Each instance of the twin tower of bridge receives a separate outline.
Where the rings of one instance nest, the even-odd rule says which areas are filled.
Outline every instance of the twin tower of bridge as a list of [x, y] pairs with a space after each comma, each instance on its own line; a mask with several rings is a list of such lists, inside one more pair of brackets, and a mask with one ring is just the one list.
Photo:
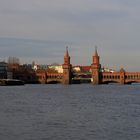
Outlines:
[[[101, 69], [100, 58], [97, 51], [97, 48], [95, 48], [95, 51], [92, 57], [91, 71], [90, 76], [91, 81], [94, 85], [103, 84], [114, 83], [127, 84], [136, 83], [140, 83], [140, 72], [126, 72], [123, 68], [119, 70], [121, 71], [115, 72], [102, 72]], [[62, 65], [63, 69], [63, 74], [58, 74], [56, 77], [58, 77], [59, 76], [63, 84], [69, 84], [73, 83], [74, 75], [72, 71], [72, 66], [70, 62], [70, 56], [68, 50], [68, 48], [66, 48], [66, 52], [64, 56], [64, 64]], [[48, 81], [53, 79], [51, 75], [52, 74], [48, 74]], [[55, 77], [55, 75], [53, 76]]]

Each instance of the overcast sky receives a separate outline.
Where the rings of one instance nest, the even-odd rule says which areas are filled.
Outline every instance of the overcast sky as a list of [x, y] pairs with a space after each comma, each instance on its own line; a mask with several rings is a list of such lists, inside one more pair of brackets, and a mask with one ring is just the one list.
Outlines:
[[8, 56], [18, 57], [22, 63], [31, 63], [33, 60], [38, 63], [43, 64], [50, 64], [56, 62], [62, 64], [63, 62], [63, 56], [65, 51], [65, 47], [69, 45], [69, 51], [71, 56], [71, 60], [72, 64], [77, 65], [90, 65], [94, 51], [95, 44], [98, 46], [98, 53], [100, 54], [101, 62], [102, 66], [109, 67], [115, 69], [120, 69], [120, 67], [124, 67], [127, 71], [140, 71], [140, 0], [0, 0], [0, 60], [7, 60]]

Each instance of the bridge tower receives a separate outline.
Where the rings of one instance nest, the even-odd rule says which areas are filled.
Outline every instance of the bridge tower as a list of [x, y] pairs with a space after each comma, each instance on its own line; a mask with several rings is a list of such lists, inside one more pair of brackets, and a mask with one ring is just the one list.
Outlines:
[[120, 84], [125, 84], [125, 71], [122, 67], [120, 70]]
[[66, 52], [64, 56], [64, 64], [62, 65], [63, 67], [63, 84], [71, 84], [71, 73], [72, 65], [70, 63], [70, 58], [68, 50], [68, 47], [66, 47]]
[[100, 84], [100, 69], [101, 67], [100, 62], [100, 58], [97, 51], [97, 47], [95, 47], [95, 52], [92, 58], [91, 71], [92, 69], [92, 82], [95, 86], [96, 85]]

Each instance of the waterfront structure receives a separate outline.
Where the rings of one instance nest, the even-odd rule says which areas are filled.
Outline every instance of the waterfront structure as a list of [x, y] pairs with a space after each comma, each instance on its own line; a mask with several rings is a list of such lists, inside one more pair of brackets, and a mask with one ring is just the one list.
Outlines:
[[8, 64], [5, 62], [0, 62], [0, 79], [12, 79], [13, 78], [13, 74], [12, 73], [8, 68]]
[[101, 67], [101, 72], [110, 72], [112, 73], [117, 72], [115, 70], [103, 67], [102, 69]]
[[91, 69], [92, 71], [92, 75], [91, 73], [92, 77], [92, 83], [96, 85], [99, 84], [100, 84], [101, 80], [100, 82], [101, 78], [100, 80], [100, 71], [101, 67], [100, 62], [100, 58], [97, 52], [97, 48], [95, 48], [95, 54], [93, 55]]
[[64, 58], [64, 64], [62, 65], [63, 67], [63, 84], [71, 84], [72, 76], [71, 78], [72, 73], [71, 69], [72, 71], [72, 66], [70, 62], [70, 58], [68, 50], [68, 47], [66, 47], [66, 52]]
[[81, 66], [73, 66], [73, 68], [72, 68], [74, 72], [81, 72]]
[[47, 65], [48, 69], [52, 70], [53, 72], [53, 70], [59, 73], [63, 73], [63, 69], [62, 65], [48, 65], [48, 67]]
[[[92, 82], [93, 85], [103, 84], [114, 83], [127, 84], [136, 83], [140, 83], [140, 72], [127, 72], [122, 68], [121, 67], [120, 71], [114, 71], [109, 69], [107, 70], [103, 68], [101, 68], [100, 59], [100, 57], [97, 51], [97, 47], [96, 46], [95, 51], [92, 57], [92, 62], [91, 66], [82, 67], [81, 65], [78, 70], [79, 71], [73, 69], [72, 65], [70, 61], [70, 56], [68, 51], [68, 47], [66, 47], [66, 51], [64, 57], [64, 62], [60, 67], [59, 65], [60, 70], [59, 72], [55, 69], [56, 70], [40, 69], [36, 69], [36, 70], [26, 67], [23, 64], [22, 66], [18, 64], [9, 64], [8, 67], [13, 73], [13, 77], [14, 79], [18, 79], [24, 81], [26, 82], [24, 83], [42, 83], [46, 84], [53, 83], [61, 83], [65, 84], [82, 83], [87, 83]], [[79, 70], [80, 68], [80, 72]]]
[[56, 71], [57, 72], [53, 71], [52, 72], [48, 71], [46, 73], [46, 83], [56, 83], [71, 84], [72, 82], [72, 66], [70, 62], [70, 56], [68, 51], [68, 47], [66, 47], [66, 51], [64, 57], [64, 62], [62, 66], [62, 70], [60, 72]]
[[92, 82], [94, 85], [103, 84], [114, 83], [127, 84], [136, 83], [140, 83], [140, 72], [126, 72], [123, 68], [119, 69], [121, 70], [117, 72], [113, 71], [114, 72], [110, 71], [111, 72], [101, 71], [101, 69], [100, 58], [97, 52], [97, 47], [95, 50], [95, 54], [93, 56], [93, 62], [91, 66], [92, 72]]

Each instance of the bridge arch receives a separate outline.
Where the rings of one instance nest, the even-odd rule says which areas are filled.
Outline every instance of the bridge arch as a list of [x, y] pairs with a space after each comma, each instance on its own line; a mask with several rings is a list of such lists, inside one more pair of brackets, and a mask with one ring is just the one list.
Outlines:
[[59, 80], [58, 80], [47, 80], [47, 83], [45, 84], [59, 84], [63, 82]]
[[140, 83], [140, 81], [134, 80], [130, 80], [132, 81], [126, 81], [125, 84], [131, 84], [136, 83]]
[[114, 80], [105, 80], [107, 81], [102, 81], [102, 84], [107, 84], [114, 83], [118, 83], [119, 85], [120, 81]]

